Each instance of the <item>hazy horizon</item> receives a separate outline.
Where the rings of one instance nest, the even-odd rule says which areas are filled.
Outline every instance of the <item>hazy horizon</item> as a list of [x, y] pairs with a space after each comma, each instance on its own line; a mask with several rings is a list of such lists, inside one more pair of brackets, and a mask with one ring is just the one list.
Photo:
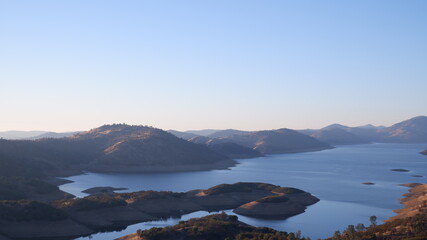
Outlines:
[[[213, 128], [189, 129], [181, 129], [163, 128], [155, 126], [144, 124], [139, 124], [117, 123], [106, 123], [86, 129], [77, 129], [65, 131], [55, 131], [47, 129], [32, 129], [26, 130], [28, 129], [20, 130], [15, 129], [5, 130], [0, 130], [0, 132], [6, 132], [21, 131], [30, 132], [34, 131], [35, 132], [39, 131], [44, 132], [71, 132], [86, 131], [99, 127], [103, 125], [122, 124], [133, 125], [137, 125], [148, 126], [161, 129], [166, 131], [170, 130], [183, 131], [183, 132], [188, 131], [214, 130], [224, 130], [231, 129], [247, 131], [271, 130], [275, 129], [286, 128], [295, 130], [318, 129], [334, 124], [338, 124], [343, 125], [349, 127], [362, 127], [368, 125], [372, 125], [376, 127], [389, 127], [397, 123], [399, 123], [397, 122], [393, 123], [389, 125], [380, 124], [378, 125], [369, 123], [357, 125], [349, 125], [336, 122], [335, 123], [331, 123], [317, 128], [292, 128], [284, 126], [283, 127], [275, 128], [265, 128], [253, 129], [231, 128]], [[412, 118], [417, 117], [424, 116], [422, 115], [418, 115], [420, 116], [416, 116], [406, 119], [404, 119], [398, 122], [404, 121]]]
[[268, 1], [95, 1], [0, 1], [0, 47], [2, 52], [0, 78], [0, 103], [1, 109], [0, 131], [17, 130], [40, 130], [60, 132], [86, 130], [110, 123], [143, 124], [167, 130], [229, 129], [255, 130], [285, 128], [298, 129], [319, 128], [335, 123], [351, 126], [370, 124], [387, 126], [420, 115], [427, 115], [427, 93], [427, 43], [427, 1]]

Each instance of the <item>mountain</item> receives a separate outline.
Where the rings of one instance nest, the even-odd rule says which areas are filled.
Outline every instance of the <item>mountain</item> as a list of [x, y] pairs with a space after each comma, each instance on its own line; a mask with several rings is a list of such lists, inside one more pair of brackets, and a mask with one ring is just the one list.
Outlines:
[[192, 143], [176, 137], [169, 133], [159, 129], [142, 126], [131, 126], [123, 124], [115, 124], [113, 125], [106, 125], [86, 132], [82, 132], [70, 137], [56, 139], [46, 138], [32, 141], [28, 140], [0, 140], [0, 173], [7, 174], [13, 171], [19, 176], [30, 173], [58, 175], [68, 171], [74, 174], [82, 170], [108, 172], [142, 172], [165, 171], [180, 171], [214, 169], [222, 169], [232, 166], [236, 163], [225, 156], [211, 150], [205, 146]]
[[77, 132], [59, 132], [61, 133], [53, 132], [47, 132], [33, 137], [25, 138], [25, 139], [29, 140], [33, 140], [45, 138], [60, 138], [72, 136], [80, 132], [75, 131]]
[[380, 142], [380, 138], [381, 139], [383, 134], [380, 132], [379, 132], [381, 128], [373, 128], [357, 127], [353, 127], [346, 130], [348, 131], [348, 132], [355, 135], [364, 140], [368, 142]]
[[197, 136], [188, 140], [188, 141], [199, 144], [203, 144], [212, 150], [216, 152], [226, 156], [233, 159], [242, 158], [251, 158], [264, 156], [260, 152], [249, 147], [247, 147], [231, 142], [226, 141], [228, 140], [218, 139], [212, 139], [208, 137], [201, 136]]
[[202, 130], [190, 130], [185, 132], [188, 133], [189, 133], [202, 136], [207, 136], [216, 132], [220, 131], [222, 130], [214, 129], [204, 129]]
[[224, 130], [221, 130], [208, 135], [207, 136], [207, 137], [214, 138], [219, 138], [231, 136], [237, 134], [241, 134], [248, 133], [248, 131], [244, 131], [232, 129], [228, 129]]
[[320, 129], [313, 129], [299, 130], [299, 132], [316, 138], [321, 141], [323, 141], [333, 145], [346, 144], [359, 144], [372, 142], [415, 143], [422, 143], [427, 142], [427, 116], [419, 116], [393, 125], [389, 127], [377, 126], [369, 124], [357, 127], [350, 127], [338, 124], [333, 124]]
[[418, 116], [402, 122], [393, 125], [393, 126], [381, 129], [378, 131], [383, 135], [380, 141], [383, 142], [409, 143], [422, 143], [427, 142], [427, 116]]
[[315, 138], [323, 142], [333, 145], [363, 144], [372, 143], [370, 142], [376, 141], [380, 138], [381, 134], [377, 132], [377, 129], [373, 128], [350, 127], [346, 127], [342, 125], [335, 124], [321, 129], [313, 129], [297, 130], [301, 133]]
[[209, 141], [213, 140], [212, 139], [208, 137], [204, 136], [195, 136], [195, 137], [188, 139], [188, 141], [198, 144], [202, 144], [207, 145]]
[[34, 137], [48, 132], [46, 131], [3, 131], [5, 132], [0, 132], [0, 138], [7, 139], [21, 139]]
[[369, 141], [363, 139], [356, 135], [349, 132], [349, 131], [345, 130], [342, 128], [325, 128], [327, 129], [322, 129], [310, 135], [311, 136], [323, 142], [333, 145], [355, 144], [360, 144], [369, 143]]
[[344, 125], [338, 124], [334, 123], [336, 124], [332, 124], [327, 126], [323, 128], [322, 129], [322, 130], [335, 129], [341, 129], [346, 130], [350, 128], [350, 127]]
[[367, 125], [358, 126], [357, 128], [373, 129], [381, 129], [386, 127], [384, 126], [375, 126], [371, 124], [365, 124]]
[[183, 132], [174, 130], [168, 130], [168, 132], [176, 136], [177, 137], [187, 140], [188, 140], [194, 137], [201, 136], [199, 135], [187, 132]]
[[312, 137], [303, 134], [293, 130], [282, 128], [284, 129], [272, 130], [268, 130], [252, 132], [242, 134], [238, 134], [226, 137], [218, 138], [224, 142], [231, 142], [236, 143], [243, 146], [251, 148], [265, 154], [291, 153], [298, 152], [314, 151], [328, 149], [332, 148], [331, 146], [325, 143], [319, 141]]

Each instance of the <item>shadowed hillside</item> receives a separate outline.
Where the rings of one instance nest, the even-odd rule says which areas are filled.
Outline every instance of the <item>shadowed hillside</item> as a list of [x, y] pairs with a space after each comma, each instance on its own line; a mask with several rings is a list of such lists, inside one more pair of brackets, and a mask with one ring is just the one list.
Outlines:
[[86, 132], [82, 132], [71, 137], [55, 139], [48, 138], [31, 141], [27, 140], [0, 140], [0, 168], [4, 175], [8, 175], [12, 171], [13, 175], [42, 174], [48, 174], [55, 175], [60, 174], [75, 173], [81, 170], [126, 172], [131, 171], [139, 172], [150, 171], [176, 171], [224, 168], [235, 165], [233, 161], [222, 155], [211, 150], [205, 146], [195, 144], [176, 137], [170, 133], [154, 128], [142, 126], [132, 126], [121, 124], [107, 125]]
[[118, 239], [116, 240], [139, 240], [143, 239], [148, 240], [174, 240], [178, 239], [185, 240], [227, 240], [231, 239], [242, 240], [259, 240], [263, 239], [286, 240], [290, 239], [294, 240], [305, 239], [292, 233], [277, 231], [273, 229], [264, 227], [254, 227], [246, 224], [239, 221], [237, 216], [221, 213], [199, 218], [194, 218], [187, 221], [183, 221], [174, 226], [159, 228], [153, 228], [135, 233]]
[[333, 145], [352, 144], [360, 144], [369, 143], [369, 141], [365, 140], [358, 136], [352, 133], [341, 128], [327, 128], [318, 131], [310, 135], [313, 137], [323, 142], [325, 142]]
[[309, 136], [305, 135], [293, 130], [287, 129], [279, 129], [277, 130], [269, 130], [245, 133], [243, 134], [238, 134], [218, 139], [224, 142], [231, 142], [239, 144], [243, 146], [251, 148], [258, 151], [262, 153], [270, 154], [289, 153], [322, 150], [332, 148], [327, 144], [319, 141]]
[[236, 143], [221, 139], [212, 139], [208, 137], [202, 136], [197, 136], [187, 140], [197, 144], [201, 144], [205, 145], [212, 150], [233, 159], [242, 158], [251, 158], [263, 156], [260, 152], [249, 147], [243, 146]]

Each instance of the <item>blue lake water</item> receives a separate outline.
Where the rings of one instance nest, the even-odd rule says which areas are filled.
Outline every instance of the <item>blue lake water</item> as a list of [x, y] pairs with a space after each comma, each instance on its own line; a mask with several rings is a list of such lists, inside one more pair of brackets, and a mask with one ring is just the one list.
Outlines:
[[[80, 191], [98, 186], [127, 187], [126, 191], [155, 190], [186, 191], [194, 189], [205, 189], [221, 183], [233, 183], [242, 181], [271, 183], [283, 186], [296, 187], [309, 192], [318, 197], [321, 201], [309, 207], [305, 213], [283, 220], [262, 220], [239, 216], [240, 220], [252, 225], [271, 227], [278, 230], [291, 231], [301, 230], [303, 236], [308, 236], [314, 239], [331, 236], [336, 230], [341, 230], [352, 224], [364, 223], [369, 226], [369, 217], [373, 215], [377, 216], [379, 222], [395, 215], [393, 210], [401, 207], [399, 200], [408, 189], [398, 185], [404, 183], [418, 182], [425, 183], [427, 174], [427, 157], [417, 153], [426, 148], [426, 144], [376, 144], [341, 146], [334, 149], [317, 152], [273, 155], [252, 159], [245, 159], [239, 160], [239, 164], [229, 170], [220, 170], [193, 172], [145, 174], [108, 174], [90, 173], [66, 178], [75, 182], [68, 184], [62, 185], [61, 189], [77, 196], [86, 196]], [[138, 229], [145, 229], [157, 226], [173, 225], [179, 221], [208, 214], [207, 212], [197, 212], [183, 216], [179, 219], [173, 219], [135, 224], [120, 232], [101, 233], [92, 235], [92, 240], [113, 239], [134, 232]], [[406, 168], [411, 172], [394, 172], [389, 169]], [[362, 182], [372, 182], [376, 185], [363, 185]], [[421, 175], [424, 177], [413, 177], [413, 175]], [[78, 238], [82, 240], [89, 238]]]

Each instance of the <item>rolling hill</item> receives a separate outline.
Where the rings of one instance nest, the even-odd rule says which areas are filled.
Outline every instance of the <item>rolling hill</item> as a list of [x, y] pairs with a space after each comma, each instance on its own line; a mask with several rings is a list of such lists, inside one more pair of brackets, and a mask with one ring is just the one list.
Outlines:
[[380, 141], [383, 142], [409, 143], [422, 143], [427, 142], [427, 116], [418, 116], [402, 122], [395, 124], [390, 127], [385, 128], [378, 130], [382, 135]]
[[0, 169], [7, 175], [9, 168], [15, 175], [40, 174], [49, 174], [53, 175], [64, 174], [68, 171], [74, 173], [81, 170], [115, 172], [137, 172], [203, 170], [207, 169], [226, 168], [236, 163], [225, 156], [211, 150], [205, 146], [192, 143], [176, 137], [169, 133], [159, 129], [142, 126], [131, 126], [123, 124], [107, 125], [68, 137], [56, 139], [50, 138], [45, 138], [37, 140], [0, 140]]
[[231, 142], [236, 143], [243, 146], [251, 148], [265, 154], [271, 154], [288, 153], [312, 151], [315, 151], [333, 148], [331, 146], [316, 139], [293, 130], [283, 128], [283, 129], [259, 131], [233, 135], [226, 137], [220, 138], [218, 139], [224, 142]]

